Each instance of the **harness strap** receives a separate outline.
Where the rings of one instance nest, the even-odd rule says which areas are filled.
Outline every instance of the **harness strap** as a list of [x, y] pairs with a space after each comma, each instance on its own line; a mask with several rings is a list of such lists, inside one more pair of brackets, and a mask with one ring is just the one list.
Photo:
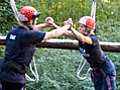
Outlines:
[[15, 62], [12, 60], [5, 60], [5, 64], [2, 68], [1, 71], [12, 71], [16, 73], [22, 74], [26, 74], [25, 73], [24, 67], [20, 64], [16, 62]]
[[105, 78], [108, 88], [108, 90], [112, 90], [111, 81], [111, 79], [115, 80], [115, 76], [107, 75], [101, 68], [101, 71], [103, 74]]

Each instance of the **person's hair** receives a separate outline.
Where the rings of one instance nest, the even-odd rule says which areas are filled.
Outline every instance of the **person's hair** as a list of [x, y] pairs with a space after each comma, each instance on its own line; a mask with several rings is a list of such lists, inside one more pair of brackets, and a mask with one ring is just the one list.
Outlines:
[[86, 30], [88, 33], [87, 37], [88, 36], [95, 35], [94, 30], [89, 27], [86, 26]]
[[88, 36], [95, 35], [94, 30], [91, 30], [89, 34], [88, 35]]

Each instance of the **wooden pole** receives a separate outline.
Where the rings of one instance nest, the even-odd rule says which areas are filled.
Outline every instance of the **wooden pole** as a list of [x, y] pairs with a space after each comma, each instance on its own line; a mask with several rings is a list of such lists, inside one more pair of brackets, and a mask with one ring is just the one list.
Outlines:
[[[61, 39], [51, 39], [47, 40], [42, 42], [43, 43], [39, 43], [38, 42], [37, 47], [47, 48], [51, 48], [64, 49], [70, 49], [77, 50], [78, 48], [78, 41], [77, 40], [73, 40]], [[120, 43], [110, 42], [100, 42], [101, 48], [104, 50], [102, 51], [113, 52], [120, 52]], [[0, 37], [0, 45], [5, 45], [5, 38], [7, 37]]]

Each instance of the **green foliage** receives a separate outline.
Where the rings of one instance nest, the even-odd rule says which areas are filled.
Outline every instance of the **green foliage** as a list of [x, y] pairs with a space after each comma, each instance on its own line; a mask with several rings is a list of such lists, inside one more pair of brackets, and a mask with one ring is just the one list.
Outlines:
[[97, 5], [96, 20], [96, 29], [98, 36], [100, 39], [100, 40], [105, 41], [115, 42], [119, 42], [120, 34], [119, 36], [120, 32], [119, 33], [120, 25], [120, 18], [118, 17], [120, 13], [119, 10], [120, 0], [116, 0], [118, 1], [112, 1], [108, 3], [104, 3], [100, 1]]
[[[11, 19], [15, 17], [8, 17], [12, 15], [12, 10], [10, 9], [10, 5], [9, 5], [6, 3], [0, 3], [0, 28], [2, 31], [1, 30], [2, 34], [5, 32], [6, 32], [8, 27], [12, 27], [8, 24], [11, 22], [12, 24], [12, 20], [14, 19]], [[3, 22], [4, 22], [4, 23], [3, 24]]]
[[[77, 69], [79, 65], [81, 58], [81, 56], [79, 52], [75, 50], [70, 50], [52, 49], [41, 49], [37, 48], [35, 54], [36, 61], [37, 63], [37, 67], [39, 71], [40, 79], [38, 83], [31, 82], [27, 82], [27, 89], [29, 90], [33, 89], [40, 90], [73, 90], [92, 90], [94, 89], [93, 84], [91, 81], [90, 76], [86, 80], [82, 81], [77, 78], [76, 75]], [[120, 70], [119, 64], [120, 65], [120, 58], [119, 60], [120, 54], [112, 53], [104, 53], [108, 56], [109, 56], [114, 63], [116, 67], [117, 73], [117, 90], [119, 90], [119, 84], [120, 82], [118, 81], [120, 77], [119, 78], [120, 74], [118, 71]], [[87, 63], [80, 75], [83, 76], [85, 76], [85, 74], [89, 66]]]
[[[35, 55], [37, 64], [37, 67], [40, 68], [39, 71], [40, 78], [39, 82], [35, 84], [36, 83], [29, 82], [27, 83], [28, 87], [28, 90], [31, 90], [31, 88], [35, 88], [39, 90], [76, 90], [80, 89], [85, 90], [91, 90], [93, 87], [93, 83], [92, 85], [90, 77], [84, 81], [80, 81], [76, 76], [76, 72], [79, 65], [81, 56], [78, 51], [74, 50], [69, 50], [53, 49], [38, 49], [37, 47]], [[82, 74], [84, 75], [86, 71], [87, 70], [83, 70]], [[87, 63], [85, 67], [84, 69], [88, 68], [88, 67]]]
[[4, 46], [0, 46], [0, 61], [1, 61], [4, 55], [3, 54], [3, 53], [5, 49], [5, 47]]
[[[35, 58], [37, 59], [37, 65], [39, 69], [40, 80], [38, 83], [28, 82], [27, 83], [27, 90], [93, 90], [93, 85], [91, 82], [90, 77], [84, 81], [81, 81], [76, 78], [76, 71], [79, 65], [81, 56], [80, 55], [78, 51], [72, 50], [68, 50], [48, 49], [38, 49], [37, 47], [37, 50], [35, 54]], [[15, 0], [18, 11], [23, 7], [23, 6], [28, 5], [35, 7], [37, 10], [41, 12], [41, 14], [38, 20], [38, 23], [42, 23], [44, 22], [46, 17], [50, 16], [54, 18], [56, 23], [61, 26], [63, 25], [63, 21], [67, 20], [69, 17], [73, 18], [75, 28], [78, 29], [78, 22], [79, 18], [85, 15], [90, 15], [91, 11], [92, 0]], [[102, 2], [102, 0], [97, 0], [96, 17], [96, 33], [100, 40], [101, 41], [120, 42], [120, 31], [119, 33], [120, 27], [120, 17], [119, 19], [120, 13], [120, 0], [107, 0], [110, 2]], [[6, 35], [9, 30], [17, 26], [18, 26], [17, 22], [14, 16], [13, 12], [9, 3], [9, 0], [1, 0], [0, 3], [0, 35]], [[107, 57], [108, 55], [114, 63], [116, 67], [117, 75], [117, 90], [120, 90], [120, 74], [119, 69], [120, 71], [120, 58], [119, 60], [120, 54], [118, 53], [106, 53]], [[1, 46], [0, 53], [0, 59], [4, 58], [3, 57], [4, 48], [5, 47]], [[86, 71], [89, 66], [87, 63], [81, 75], [84, 76]], [[44, 30], [47, 31], [51, 30], [51, 28], [48, 28]], [[67, 37], [60, 37], [64, 39]], [[31, 73], [28, 74], [31, 75]]]
[[[1, 29], [0, 33], [2, 33], [0, 35], [6, 35], [7, 32], [11, 29], [17, 26], [18, 26], [18, 24], [14, 16], [14, 14], [10, 5], [9, 0], [3, 0], [5, 1], [0, 1], [5, 3], [0, 3], [0, 31]], [[27, 6], [29, 4], [30, 5], [33, 3], [28, 3], [27, 1], [19, 0], [17, 0], [16, 5], [18, 9], [19, 12], [20, 8], [22, 8], [24, 4], [23, 4], [24, 2]]]

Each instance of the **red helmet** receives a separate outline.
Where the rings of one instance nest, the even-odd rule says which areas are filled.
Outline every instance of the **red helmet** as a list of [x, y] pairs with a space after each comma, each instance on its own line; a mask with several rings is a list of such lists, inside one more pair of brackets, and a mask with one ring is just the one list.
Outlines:
[[90, 27], [92, 29], [96, 28], [95, 27], [95, 21], [92, 17], [88, 16], [83, 16], [79, 21], [80, 24], [84, 24], [86, 26]]
[[28, 21], [32, 20], [34, 16], [37, 12], [38, 11], [34, 8], [30, 6], [26, 6], [22, 8], [21, 8], [19, 16], [19, 20], [22, 21]]

